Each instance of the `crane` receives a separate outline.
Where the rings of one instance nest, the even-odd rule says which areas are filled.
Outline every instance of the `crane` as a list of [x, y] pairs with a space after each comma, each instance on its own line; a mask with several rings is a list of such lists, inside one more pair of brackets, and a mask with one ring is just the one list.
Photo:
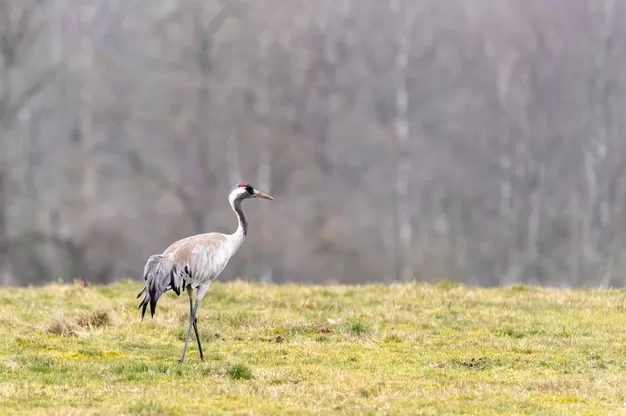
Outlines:
[[[271, 196], [257, 190], [249, 184], [241, 183], [231, 188], [228, 198], [230, 205], [238, 219], [238, 226], [235, 232], [231, 234], [226, 234], [214, 232], [199, 234], [187, 237], [173, 243], [161, 254], [151, 255], [146, 262], [143, 273], [145, 285], [136, 297], [144, 296], [139, 305], [142, 310], [142, 321], [149, 303], [152, 318], [159, 298], [167, 290], [173, 290], [179, 297], [181, 290], [186, 290], [189, 296], [190, 314], [189, 326], [182, 353], [178, 363], [183, 364], [192, 326], [195, 332], [201, 360], [204, 358], [197, 326], [197, 311], [199, 303], [208, 291], [211, 283], [223, 271], [231, 257], [236, 253], [243, 243], [247, 235], [248, 223], [241, 205], [242, 201], [249, 198], [259, 198], [273, 200]], [[193, 302], [193, 289], [197, 288], [195, 306]]]

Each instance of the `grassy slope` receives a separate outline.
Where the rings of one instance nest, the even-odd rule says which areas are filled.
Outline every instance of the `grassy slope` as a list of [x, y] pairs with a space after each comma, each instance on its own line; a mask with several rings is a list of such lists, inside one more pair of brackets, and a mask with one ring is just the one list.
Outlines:
[[[155, 318], [140, 322], [135, 296], [140, 286], [132, 281], [105, 287], [84, 288], [79, 285], [54, 285], [33, 289], [0, 289], [0, 408], [3, 414], [211, 414], [222, 412], [244, 414], [308, 414], [312, 413], [375, 414], [564, 414], [626, 414], [626, 293], [622, 291], [567, 291], [519, 287], [486, 290], [453, 285], [331, 286], [272, 286], [239, 282], [214, 285], [200, 307], [199, 320], [207, 360], [200, 362], [195, 344], [191, 344], [184, 366], [177, 365], [188, 312], [188, 296], [169, 293], [161, 299]], [[51, 323], [62, 321], [61, 316], [70, 321], [83, 320], [74, 337], [49, 334]], [[111, 325], [84, 327], [97, 310], [110, 314]]]

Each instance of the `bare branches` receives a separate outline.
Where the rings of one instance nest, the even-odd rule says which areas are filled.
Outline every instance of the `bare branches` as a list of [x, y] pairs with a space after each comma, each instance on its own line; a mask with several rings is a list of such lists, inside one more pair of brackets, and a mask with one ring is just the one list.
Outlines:
[[[519, 1], [442, 3], [434, 0], [345, 0], [262, 2], [227, 0], [143, 1], [110, 3], [74, 1], [71, 8], [59, 1], [0, 0], [0, 269], [9, 270], [8, 261], [33, 281], [39, 273], [60, 273], [68, 262], [102, 280], [99, 269], [112, 276], [140, 269], [145, 258], [180, 236], [228, 227], [232, 218], [223, 193], [233, 181], [248, 181], [275, 194], [282, 203], [250, 209], [250, 243], [224, 275], [266, 279], [355, 282], [384, 279], [457, 279], [473, 283], [626, 284], [624, 245], [626, 194], [623, 148], [626, 107], [626, 47], [617, 41], [626, 35], [626, 4], [612, 0], [573, 0], [548, 4]], [[37, 268], [23, 269], [28, 259], [15, 253], [30, 245]], [[39, 244], [28, 237], [31, 228], [51, 237]], [[48, 35], [53, 34], [56, 53], [50, 51]], [[62, 51], [64, 65], [51, 63]], [[124, 247], [113, 257], [109, 246]]]
[[41, 34], [44, 24], [37, 19], [37, 3], [27, 1], [19, 3], [3, 2], [0, 7], [0, 124], [6, 131], [14, 121], [17, 115], [27, 103], [49, 83], [57, 73], [58, 66], [51, 66], [46, 68], [38, 74], [34, 75], [27, 72], [24, 76], [28, 78], [22, 83], [23, 89], [16, 91], [13, 86], [12, 72], [18, 68], [19, 55], [25, 53], [26, 49], [30, 47], [33, 41]]
[[[16, 2], [2, 1], [0, 5], [0, 148], [2, 148], [0, 159], [0, 282], [6, 284], [10, 282], [12, 278], [9, 271], [9, 232], [7, 219], [10, 199], [8, 186], [11, 169], [7, 155], [9, 147], [8, 138], [9, 130], [14, 124], [20, 111], [26, 106], [31, 99], [50, 83], [56, 73], [56, 68], [49, 67], [34, 77], [28, 68], [20, 67], [23, 63], [20, 58], [24, 55], [41, 33], [44, 26], [42, 22], [38, 20], [37, 15], [39, 5], [35, 2], [26, 1]], [[15, 88], [17, 73], [19, 73], [19, 79], [17, 83], [22, 88]]]
[[203, 231], [205, 223], [204, 218], [204, 214], [202, 207], [198, 207], [197, 199], [192, 191], [187, 190], [183, 184], [173, 181], [156, 166], [149, 163], [145, 162], [145, 157], [135, 150], [128, 153], [129, 163], [134, 172], [155, 183], [161, 188], [173, 193], [179, 200], [191, 219], [195, 232], [199, 233]]
[[45, 69], [41, 75], [31, 82], [29, 84], [18, 96], [13, 98], [10, 102], [5, 102], [5, 100], [0, 100], [0, 125], [7, 131], [15, 121], [19, 112], [25, 107], [32, 98], [43, 90], [52, 80], [56, 76], [59, 66], [55, 66]]
[[0, 164], [0, 284], [6, 285], [11, 282], [11, 278], [9, 274], [8, 265], [9, 243], [7, 218], [6, 211], [8, 203], [8, 198], [6, 186], [8, 181], [6, 180], [7, 173]]

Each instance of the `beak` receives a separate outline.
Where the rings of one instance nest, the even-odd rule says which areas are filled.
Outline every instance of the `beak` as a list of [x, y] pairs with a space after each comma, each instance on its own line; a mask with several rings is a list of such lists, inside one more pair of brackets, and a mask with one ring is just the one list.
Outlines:
[[254, 194], [250, 197], [256, 198], [260, 198], [269, 200], [273, 200], [275, 199], [271, 196], [257, 190], [254, 190]]

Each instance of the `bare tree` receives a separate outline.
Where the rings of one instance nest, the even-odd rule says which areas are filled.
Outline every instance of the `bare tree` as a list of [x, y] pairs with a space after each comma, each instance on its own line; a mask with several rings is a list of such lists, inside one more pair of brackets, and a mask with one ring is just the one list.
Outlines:
[[51, 80], [54, 75], [54, 68], [49, 66], [42, 71], [31, 71], [24, 67], [24, 55], [38, 38], [43, 27], [44, 23], [38, 14], [40, 6], [37, 1], [1, 1], [0, 6], [0, 148], [3, 149], [0, 156], [0, 282], [6, 284], [12, 281], [8, 262], [9, 244], [9, 234], [7, 216], [10, 173], [9, 146], [9, 139], [11, 131], [18, 119], [18, 115], [35, 95], [39, 93]]
[[[207, 133], [212, 131], [214, 125], [219, 124], [215, 109], [218, 98], [213, 92], [215, 64], [214, 49], [215, 39], [229, 18], [239, 18], [241, 11], [237, 2], [196, 2], [180, 3], [169, 15], [154, 24], [154, 31], [167, 33], [173, 28], [177, 28], [177, 35], [167, 39], [176, 49], [176, 62], [169, 62], [160, 69], [171, 75], [184, 74], [173, 83], [166, 84], [160, 92], [174, 91], [173, 101], [177, 99], [176, 95], [181, 94], [184, 101], [176, 103], [177, 111], [173, 114], [167, 114], [171, 107], [166, 107], [163, 121], [167, 123], [163, 131], [168, 131], [173, 137], [169, 138], [173, 152], [179, 162], [177, 165], [181, 171], [166, 173], [161, 170], [142, 152], [132, 150], [131, 154], [136, 173], [140, 171], [143, 177], [151, 178], [166, 190], [176, 196], [183, 207], [191, 224], [191, 232], [200, 233], [207, 229], [206, 210], [211, 200], [209, 190], [215, 186], [215, 172], [211, 168], [212, 164], [211, 154], [217, 154]], [[230, 154], [231, 174], [238, 147], [232, 142], [225, 147]], [[150, 124], [156, 125], [161, 122], [152, 114], [146, 114], [141, 117], [147, 119]], [[190, 84], [194, 86], [195, 95], [192, 100], [187, 94]]]
[[585, 131], [589, 137], [584, 152], [584, 166], [587, 199], [582, 224], [583, 259], [585, 267], [585, 276], [590, 277], [599, 284], [607, 287], [611, 281], [616, 259], [617, 247], [621, 245], [619, 237], [613, 231], [620, 216], [615, 207], [623, 203], [621, 187], [616, 179], [622, 173], [616, 170], [615, 156], [622, 152], [619, 118], [620, 106], [623, 102], [616, 76], [622, 71], [616, 68], [618, 56], [619, 35], [616, 30], [617, 18], [617, 8], [614, 0], [598, 0], [590, 4], [590, 13], [594, 21], [599, 21], [598, 30], [590, 32], [592, 52], [589, 84], [589, 109], [587, 114]]
[[394, 221], [397, 234], [398, 248], [394, 249], [398, 254], [398, 258], [394, 263], [397, 270], [395, 274], [397, 279], [406, 281], [411, 280], [413, 273], [411, 250], [412, 246], [412, 229], [408, 209], [408, 196], [411, 161], [408, 147], [410, 139], [409, 100], [408, 82], [409, 62], [409, 57], [411, 49], [412, 31], [415, 20], [415, 12], [412, 6], [406, 9], [401, 1], [392, 1], [390, 5], [392, 12], [398, 21], [396, 32], [397, 49], [395, 59], [395, 109], [394, 132], [397, 163], [397, 168], [395, 176], [396, 210]]
[[[103, 281], [139, 273], [146, 257], [173, 240], [211, 228], [228, 230], [233, 217], [223, 196], [232, 182], [247, 181], [277, 197], [277, 201], [252, 210], [249, 243], [222, 277], [247, 277], [276, 282], [287, 280], [360, 282], [377, 280], [452, 279], [487, 285], [526, 282], [559, 285], [626, 285], [624, 242], [626, 204], [624, 148], [626, 51], [619, 40], [626, 36], [626, 6], [614, 0], [560, 0], [546, 4], [521, 0], [477, 1], [394, 0], [386, 5], [374, 0], [258, 2], [225, 0], [148, 2], [0, 0], [0, 270], [3, 282], [36, 282], [52, 276]], [[56, 61], [64, 63], [57, 72], [49, 70]]]

